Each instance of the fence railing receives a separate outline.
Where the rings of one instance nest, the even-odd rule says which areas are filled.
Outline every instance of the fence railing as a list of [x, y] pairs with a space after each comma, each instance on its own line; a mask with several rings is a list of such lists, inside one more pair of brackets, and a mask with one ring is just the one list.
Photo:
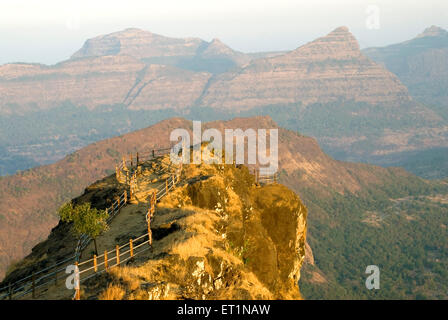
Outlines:
[[277, 172], [270, 174], [260, 174], [260, 170], [255, 168], [254, 167], [253, 172], [255, 178], [255, 182], [261, 185], [264, 185], [278, 182], [278, 174]]
[[[74, 255], [53, 264], [16, 281], [8, 284], [0, 289], [0, 300], [5, 299], [19, 298], [31, 293], [34, 299], [37, 290], [45, 286], [58, 283], [58, 275], [65, 272], [67, 266], [72, 265], [79, 262], [81, 252], [88, 246], [92, 239], [86, 235], [82, 235], [78, 241]], [[156, 149], [141, 154], [137, 153], [135, 165], [131, 154], [127, 160], [123, 160], [116, 168], [123, 170], [126, 166], [126, 171], [130, 172], [133, 179], [126, 180], [125, 184], [129, 187], [130, 191], [129, 193], [126, 188], [123, 193], [114, 201], [110, 207], [106, 208], [109, 214], [107, 221], [108, 225], [118, 213], [122, 207], [128, 203], [128, 194], [132, 199], [132, 189], [136, 188], [132, 185], [136, 183], [137, 169], [138, 165], [155, 158], [169, 153], [170, 148]], [[165, 195], [171, 189], [175, 182], [171, 175], [166, 185], [172, 186], [168, 189], [162, 187], [161, 194], [157, 193], [156, 201]], [[177, 169], [176, 176], [181, 174]]]
[[[36, 272], [4, 287], [0, 288], [0, 300], [8, 298], [19, 298], [31, 293], [35, 299], [37, 290], [47, 285], [54, 284], [58, 284], [58, 275], [65, 272], [67, 266], [77, 264], [79, 269], [79, 274], [83, 275], [79, 282], [83, 282], [115, 266], [119, 265], [144, 251], [148, 250], [152, 245], [152, 235], [150, 225], [152, 216], [154, 215], [156, 203], [173, 189], [179, 181], [182, 168], [182, 164], [180, 164], [172, 175], [157, 187], [150, 200], [150, 204], [145, 217], [148, 225], [148, 232], [145, 234], [135, 239], [130, 239], [128, 243], [118, 246], [110, 251], [106, 251], [101, 255], [94, 257], [85, 261], [80, 261], [80, 254], [90, 243], [92, 239], [86, 235], [81, 236], [76, 247], [74, 255]], [[116, 167], [116, 176], [118, 181], [125, 176], [124, 182], [129, 188], [129, 193], [126, 188], [118, 197], [107, 210], [109, 214], [107, 221], [109, 225], [113, 219], [128, 202], [128, 197], [132, 199], [136, 189], [138, 169], [139, 165], [145, 162], [153, 159], [159, 156], [166, 155], [172, 149], [170, 148], [156, 149], [143, 153], [137, 153], [135, 158], [131, 155], [127, 157], [123, 157], [121, 162]], [[254, 169], [253, 173], [257, 184], [266, 184], [275, 183], [279, 180], [276, 173], [271, 175], [260, 175], [259, 170]], [[150, 244], [146, 249], [138, 250], [145, 244]], [[147, 236], [149, 240], [138, 242]], [[174, 168], [171, 163], [169, 169]], [[79, 299], [79, 290], [76, 295]], [[115, 261], [115, 264], [108, 264]]]

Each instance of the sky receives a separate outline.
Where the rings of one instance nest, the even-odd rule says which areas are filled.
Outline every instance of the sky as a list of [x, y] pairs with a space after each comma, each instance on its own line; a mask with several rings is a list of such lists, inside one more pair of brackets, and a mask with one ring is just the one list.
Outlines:
[[291, 50], [327, 33], [340, 26], [347, 26], [357, 39], [362, 47], [381, 46], [411, 39], [433, 24], [448, 29], [448, 0], [308, 0], [304, 1], [296, 0], [140, 0], [0, 0], [0, 64], [12, 62], [30, 62], [52, 64], [67, 59], [82, 46], [86, 39], [132, 27], [139, 28], [167, 36], [176, 37], [198, 37], [207, 41], [218, 38], [234, 49], [244, 52]]

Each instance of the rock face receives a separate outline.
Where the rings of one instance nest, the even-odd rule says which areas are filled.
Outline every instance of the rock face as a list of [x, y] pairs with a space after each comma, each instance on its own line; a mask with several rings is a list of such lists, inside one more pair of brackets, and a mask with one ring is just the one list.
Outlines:
[[[278, 184], [261, 187], [254, 186], [254, 178], [245, 167], [235, 168], [231, 166], [191, 165], [185, 168], [185, 177], [188, 183], [174, 191], [159, 204], [160, 215], [155, 215], [154, 229], [176, 225], [176, 228], [168, 227], [174, 232], [154, 243], [154, 257], [162, 257], [135, 267], [131, 266], [112, 275], [112, 285], [124, 287], [126, 294], [123, 298], [136, 299], [299, 299], [298, 281], [305, 253], [306, 227], [306, 218], [307, 212], [300, 200], [292, 191]], [[131, 290], [130, 286], [121, 285], [123, 276], [131, 283], [139, 278], [148, 287]], [[110, 287], [99, 296], [107, 298]], [[86, 295], [92, 295], [86, 287]]]
[[344, 100], [353, 100], [358, 102], [377, 103], [386, 103], [392, 106], [410, 102], [410, 98], [406, 89], [395, 76], [366, 57], [360, 52], [358, 43], [346, 27], [340, 27], [329, 34], [288, 53], [270, 58], [255, 60], [247, 66], [233, 73], [227, 73], [219, 76], [211, 83], [201, 99], [201, 105], [219, 108], [242, 109], [258, 106], [277, 104], [287, 104], [300, 102], [304, 104], [319, 102], [323, 103]]

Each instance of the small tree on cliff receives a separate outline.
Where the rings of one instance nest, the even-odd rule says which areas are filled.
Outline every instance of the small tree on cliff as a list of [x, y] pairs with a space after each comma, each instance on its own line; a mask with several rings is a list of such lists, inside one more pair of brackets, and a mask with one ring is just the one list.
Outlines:
[[80, 238], [83, 233], [93, 239], [95, 247], [95, 253], [98, 254], [96, 238], [103, 232], [107, 230], [107, 219], [108, 215], [106, 210], [99, 210], [95, 208], [91, 208], [91, 203], [86, 203], [74, 206], [71, 202], [68, 202], [59, 209], [59, 215], [62, 221], [67, 222], [73, 222], [72, 231], [76, 237]]

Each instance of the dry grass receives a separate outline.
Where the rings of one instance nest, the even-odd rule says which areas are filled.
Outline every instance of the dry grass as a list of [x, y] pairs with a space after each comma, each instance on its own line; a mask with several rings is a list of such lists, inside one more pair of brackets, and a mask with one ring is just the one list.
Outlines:
[[140, 286], [140, 282], [141, 282], [138, 277], [136, 277], [133, 273], [133, 269], [135, 268], [125, 267], [118, 267], [120, 268], [115, 268], [111, 269], [110, 274], [114, 276], [115, 278], [119, 280], [119, 282], [124, 284], [129, 291], [133, 291], [138, 289]]
[[117, 285], [110, 284], [106, 290], [102, 292], [99, 296], [99, 300], [122, 300], [126, 292], [125, 291], [121, 286]]

